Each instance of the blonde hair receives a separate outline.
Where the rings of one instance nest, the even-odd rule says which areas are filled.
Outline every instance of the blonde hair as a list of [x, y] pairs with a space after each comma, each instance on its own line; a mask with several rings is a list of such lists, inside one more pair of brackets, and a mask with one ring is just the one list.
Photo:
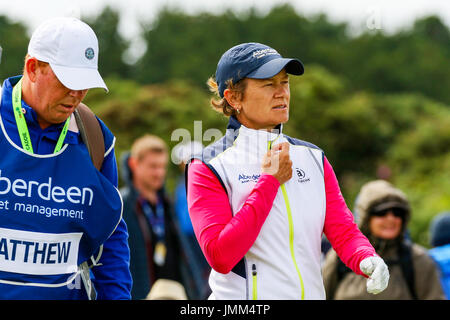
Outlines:
[[132, 157], [139, 161], [143, 158], [146, 153], [150, 152], [163, 153], [168, 154], [168, 148], [166, 143], [162, 139], [155, 135], [145, 134], [145, 135], [135, 140], [131, 148], [131, 157]]
[[[207, 84], [210, 91], [215, 94], [219, 98], [212, 98], [210, 101], [211, 105], [214, 110], [227, 116], [237, 115], [236, 109], [231, 106], [225, 98], [220, 97], [218, 85], [214, 78], [210, 77], [207, 81]], [[227, 88], [233, 91], [238, 97], [241, 101], [244, 97], [244, 92], [246, 88], [247, 83], [245, 78], [234, 84], [231, 79], [226, 81]]]

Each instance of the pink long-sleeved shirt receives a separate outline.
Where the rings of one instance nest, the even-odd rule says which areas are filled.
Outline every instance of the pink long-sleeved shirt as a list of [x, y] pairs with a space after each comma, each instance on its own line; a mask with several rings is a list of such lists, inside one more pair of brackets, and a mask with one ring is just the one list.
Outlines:
[[[213, 269], [221, 273], [228, 273], [245, 255], [255, 241], [272, 207], [273, 202], [280, 186], [278, 180], [271, 175], [262, 174], [241, 209], [233, 216], [227, 195], [220, 182], [214, 174], [205, 164], [198, 160], [193, 160], [188, 169], [189, 178], [187, 188], [188, 192], [187, 196], [189, 212], [197, 239], [207, 260]], [[348, 208], [342, 195], [334, 172], [328, 160], [324, 156], [324, 172], [326, 199], [326, 213], [323, 231], [340, 258], [348, 266], [356, 273], [364, 276], [359, 267], [359, 262], [365, 258], [376, 254], [374, 249], [366, 237], [362, 234], [353, 220], [353, 216]]]

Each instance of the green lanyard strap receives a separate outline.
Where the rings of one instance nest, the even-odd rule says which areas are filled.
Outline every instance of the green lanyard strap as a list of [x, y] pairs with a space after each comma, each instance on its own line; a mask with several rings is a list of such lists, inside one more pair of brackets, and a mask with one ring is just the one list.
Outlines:
[[[13, 109], [17, 126], [23, 149], [31, 153], [34, 153], [30, 137], [28, 128], [26, 122], [22, 109], [21, 101], [22, 89], [22, 79], [20, 79], [18, 83], [14, 86], [12, 96]], [[64, 141], [67, 134], [70, 117], [65, 121], [65, 123], [54, 150], [54, 154], [61, 150]]]

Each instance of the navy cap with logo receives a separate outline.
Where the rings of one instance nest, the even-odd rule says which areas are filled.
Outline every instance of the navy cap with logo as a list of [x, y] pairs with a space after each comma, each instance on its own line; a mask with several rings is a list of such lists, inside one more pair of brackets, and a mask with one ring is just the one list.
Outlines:
[[227, 85], [227, 81], [231, 79], [233, 84], [245, 78], [262, 79], [270, 78], [277, 75], [284, 67], [287, 73], [295, 75], [301, 75], [305, 72], [301, 60], [290, 58], [283, 58], [275, 49], [263, 44], [252, 42], [237, 45], [231, 48], [224, 53], [218, 63], [215, 77], [219, 88], [219, 93], [222, 98]]

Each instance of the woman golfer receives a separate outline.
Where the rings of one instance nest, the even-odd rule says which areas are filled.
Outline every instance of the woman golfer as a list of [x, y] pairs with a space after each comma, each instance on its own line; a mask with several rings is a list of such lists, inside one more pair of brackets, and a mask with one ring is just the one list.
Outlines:
[[386, 265], [354, 222], [353, 217], [342, 196], [335, 174], [323, 151], [310, 143], [289, 137], [282, 132], [283, 124], [288, 121], [290, 104], [289, 74], [300, 75], [305, 71], [300, 60], [283, 58], [276, 50], [260, 43], [244, 43], [231, 48], [222, 55], [217, 67], [215, 78], [208, 81], [210, 87], [221, 99], [211, 101], [214, 108], [230, 117], [226, 135], [206, 148], [188, 164], [187, 183], [188, 206], [195, 233], [204, 254], [212, 269], [209, 281], [212, 292], [210, 299], [326, 299], [321, 272], [321, 238], [324, 233], [343, 262], [356, 273], [367, 278], [367, 290], [375, 294], [384, 290], [388, 283], [389, 273]]

